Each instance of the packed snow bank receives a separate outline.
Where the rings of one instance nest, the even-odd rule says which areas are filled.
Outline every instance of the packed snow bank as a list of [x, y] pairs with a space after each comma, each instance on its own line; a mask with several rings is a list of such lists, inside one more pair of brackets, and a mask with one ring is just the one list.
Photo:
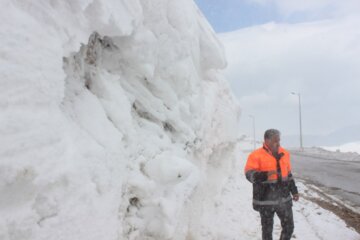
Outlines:
[[17, 1], [3, 0], [0, 7], [1, 44], [0, 49], [0, 123], [0, 197], [0, 239], [158, 239], [211, 239], [219, 230], [208, 223], [217, 216], [212, 209], [236, 158], [237, 126], [239, 111], [227, 83], [219, 71], [226, 65], [222, 49], [212, 30], [199, 12], [193, 1], [159, 0], [148, 1], [134, 0], [107, 1], [103, 0], [53, 1]]

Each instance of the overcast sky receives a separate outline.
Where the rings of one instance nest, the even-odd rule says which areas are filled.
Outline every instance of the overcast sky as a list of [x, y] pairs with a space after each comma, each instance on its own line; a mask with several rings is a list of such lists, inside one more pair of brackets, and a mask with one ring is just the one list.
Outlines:
[[227, 76], [243, 110], [241, 122], [241, 128], [244, 133], [251, 134], [251, 120], [248, 115], [255, 115], [258, 135], [260, 137], [265, 129], [272, 127], [279, 128], [285, 135], [298, 134], [299, 130], [298, 117], [298, 98], [289, 92], [300, 92], [302, 98], [303, 134], [326, 134], [343, 127], [360, 124], [360, 0], [300, 0], [225, 0], [221, 1], [209, 0], [196, 0], [197, 3], [216, 31], [220, 33], [220, 38], [224, 44], [228, 61]]

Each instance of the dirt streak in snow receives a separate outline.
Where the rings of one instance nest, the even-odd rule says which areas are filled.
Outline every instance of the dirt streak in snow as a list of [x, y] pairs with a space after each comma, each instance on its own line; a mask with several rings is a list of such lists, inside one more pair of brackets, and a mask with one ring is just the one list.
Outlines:
[[321, 198], [314, 197], [310, 196], [305, 196], [307, 195], [301, 196], [304, 198], [315, 203], [320, 206], [320, 207], [332, 212], [340, 218], [345, 221], [345, 222], [348, 226], [354, 228], [360, 235], [360, 214], [338, 201], [336, 201], [332, 198], [327, 195], [326, 193], [321, 191], [314, 187], [313, 188], [309, 182], [307, 185], [309, 189], [310, 189], [315, 192], [321, 196]]

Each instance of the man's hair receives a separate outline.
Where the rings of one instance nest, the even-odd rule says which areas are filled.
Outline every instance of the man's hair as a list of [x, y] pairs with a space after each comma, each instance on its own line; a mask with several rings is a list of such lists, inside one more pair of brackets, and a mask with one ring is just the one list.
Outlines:
[[264, 139], [271, 139], [273, 136], [278, 135], [280, 136], [280, 131], [276, 129], [269, 129], [265, 131], [264, 135]]

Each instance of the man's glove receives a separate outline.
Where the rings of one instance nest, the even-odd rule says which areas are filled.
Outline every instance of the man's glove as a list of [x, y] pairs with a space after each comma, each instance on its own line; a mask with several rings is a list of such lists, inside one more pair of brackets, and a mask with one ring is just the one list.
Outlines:
[[266, 181], [268, 177], [268, 173], [267, 171], [264, 171], [260, 172], [255, 172], [253, 176], [254, 176], [254, 183], [260, 183]]

